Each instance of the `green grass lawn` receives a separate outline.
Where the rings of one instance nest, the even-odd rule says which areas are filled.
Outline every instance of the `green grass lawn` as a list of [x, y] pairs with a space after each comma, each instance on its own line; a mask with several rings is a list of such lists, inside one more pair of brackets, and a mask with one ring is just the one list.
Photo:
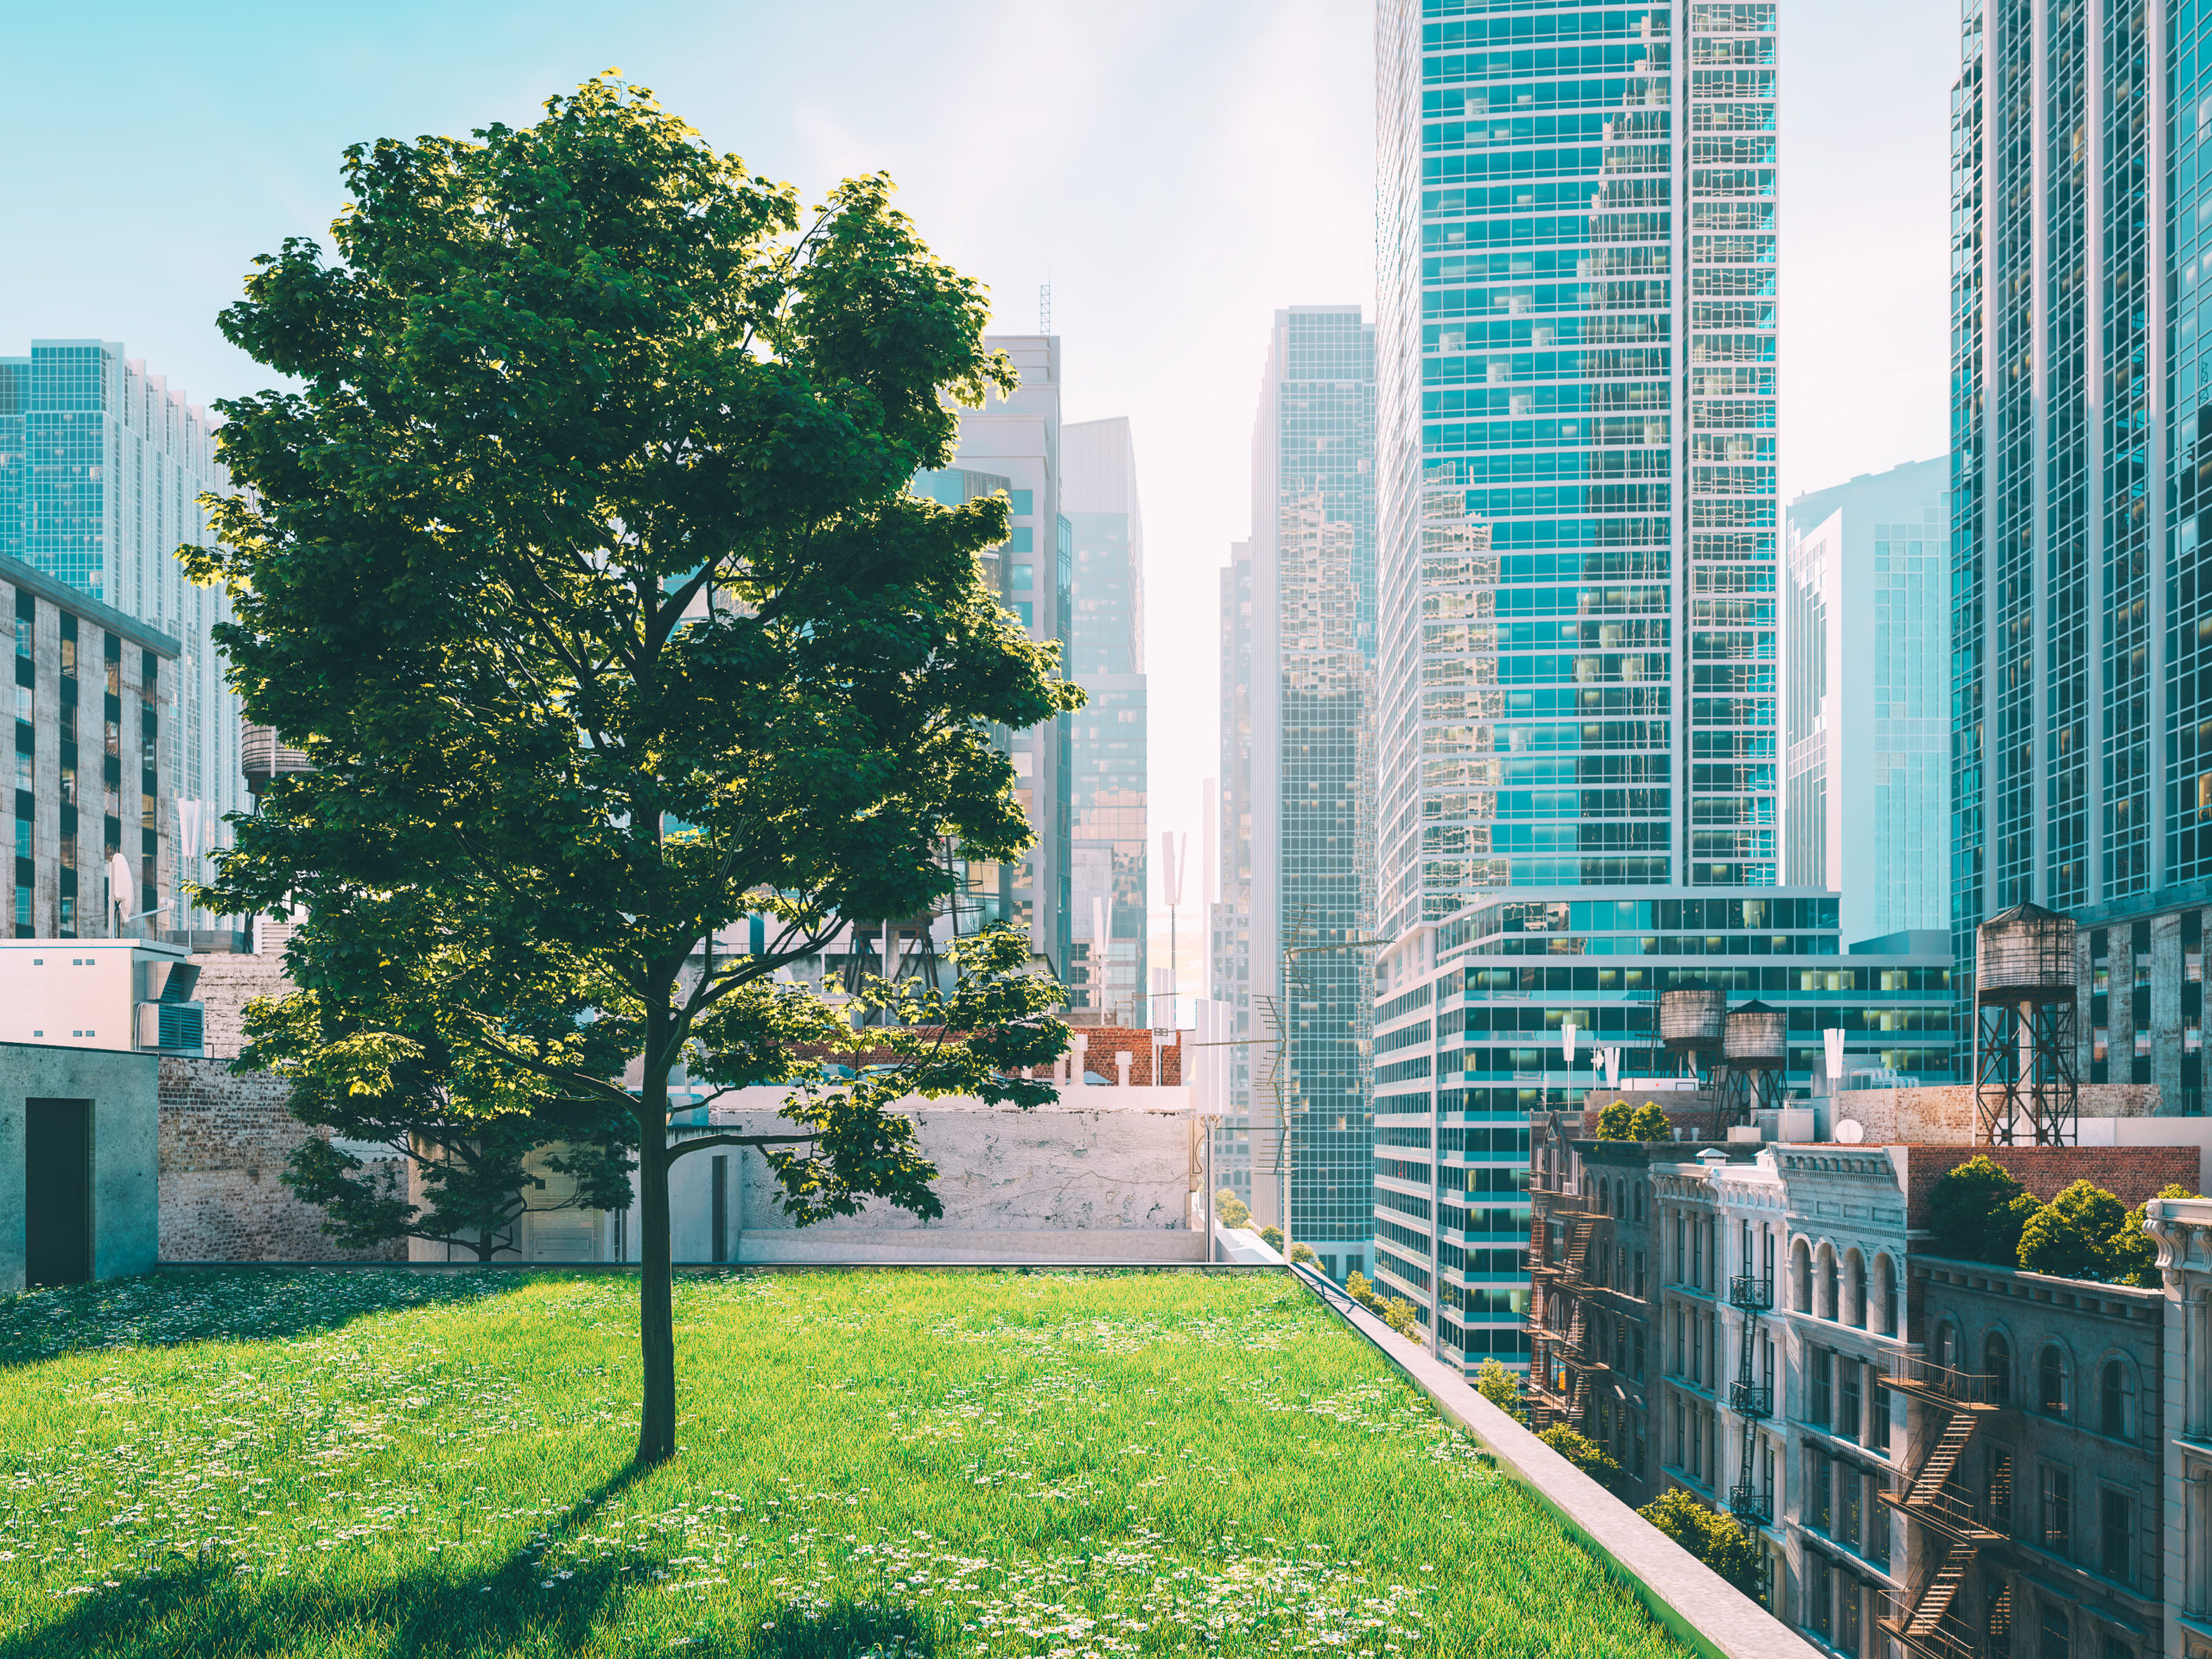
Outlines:
[[637, 1385], [635, 1281], [616, 1277], [363, 1273], [144, 1279], [0, 1300], [0, 1659], [53, 1656], [909, 1655], [1674, 1655], [1681, 1651], [1618, 1585], [1297, 1286], [1275, 1275], [858, 1273], [685, 1279], [677, 1290], [683, 1456], [645, 1478], [628, 1477]]

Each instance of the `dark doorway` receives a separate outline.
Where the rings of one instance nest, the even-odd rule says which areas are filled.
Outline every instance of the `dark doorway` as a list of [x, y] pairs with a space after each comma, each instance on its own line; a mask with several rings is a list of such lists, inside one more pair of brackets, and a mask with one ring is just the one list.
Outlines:
[[81, 1283], [92, 1278], [91, 1130], [92, 1102], [80, 1100], [32, 1099], [27, 1101], [25, 1149], [27, 1281], [33, 1287]]

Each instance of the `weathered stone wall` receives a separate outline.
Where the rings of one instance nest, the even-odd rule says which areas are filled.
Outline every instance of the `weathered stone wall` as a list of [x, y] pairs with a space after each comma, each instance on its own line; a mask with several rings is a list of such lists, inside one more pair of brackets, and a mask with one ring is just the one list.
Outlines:
[[273, 950], [264, 931], [262, 955], [214, 954], [196, 956], [191, 960], [201, 971], [195, 994], [204, 1005], [204, 1052], [210, 1059], [234, 1059], [245, 1044], [244, 1017], [246, 1005], [256, 999], [281, 997], [292, 988], [285, 974], [280, 944]]
[[353, 1261], [404, 1260], [404, 1245], [348, 1251], [321, 1233], [322, 1211], [297, 1200], [278, 1179], [290, 1154], [309, 1135], [328, 1134], [301, 1123], [288, 1112], [286, 1083], [270, 1073], [232, 1074], [219, 1059], [169, 1058], [159, 1062], [159, 1256], [168, 1262]]

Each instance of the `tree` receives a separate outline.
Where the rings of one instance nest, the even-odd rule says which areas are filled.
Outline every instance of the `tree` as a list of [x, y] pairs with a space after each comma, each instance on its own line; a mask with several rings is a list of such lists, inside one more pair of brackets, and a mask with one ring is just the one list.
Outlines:
[[[2081, 1179], [2056, 1194], [2029, 1219], [2019, 1236], [2018, 1264], [2025, 1270], [2068, 1278], [2150, 1287], [2158, 1283], [2155, 1244], [2145, 1230], [2145, 1207], [2125, 1208], [2116, 1196]], [[2160, 1198], [2195, 1197], [2183, 1186], [2170, 1185], [2155, 1195]]]
[[[2126, 1211], [2123, 1225], [2107, 1241], [2103, 1254], [2105, 1271], [2102, 1276], [2109, 1282], [2154, 1288], [2161, 1283], [2155, 1243], [2146, 1230], [2146, 1205], [2139, 1205]], [[2154, 1197], [2158, 1198], [2193, 1198], [2202, 1197], [2177, 1184], [2162, 1188]]]
[[1223, 1187], [1215, 1193], [1217, 1218], [1222, 1226], [1230, 1229], [1243, 1229], [1250, 1221], [1250, 1210], [1232, 1188]]
[[1598, 1119], [1596, 1138], [1602, 1141], [1622, 1141], [1630, 1139], [1634, 1109], [1625, 1099], [1616, 1099], [1601, 1109]]
[[1628, 1138], [1640, 1141], [1663, 1141], [1671, 1139], [1672, 1128], [1664, 1109], [1654, 1103], [1647, 1103], [1637, 1109], [1631, 1122]]
[[1478, 1367], [1474, 1382], [1475, 1388], [1482, 1396], [1519, 1421], [1525, 1421], [1525, 1410], [1522, 1403], [1520, 1378], [1497, 1358], [1486, 1357]]
[[[803, 229], [797, 192], [758, 177], [611, 73], [550, 103], [536, 126], [349, 149], [334, 264], [303, 238], [261, 260], [220, 324], [230, 340], [300, 386], [226, 403], [220, 449], [238, 493], [207, 501], [221, 545], [187, 553], [195, 579], [227, 584], [238, 620], [219, 634], [250, 718], [283, 731], [316, 766], [278, 783], [238, 833], [204, 901], [224, 912], [306, 910], [287, 956], [299, 1003], [251, 1027], [256, 1052], [306, 1088], [348, 1065], [369, 1092], [421, 1096], [406, 1070], [419, 1065], [456, 1117], [565, 1133], [577, 1102], [625, 1114], [638, 1170], [643, 1389], [639, 1461], [660, 1462], [677, 1446], [667, 1178], [674, 1159], [712, 1146], [762, 1146], [797, 1220], [851, 1213], [872, 1198], [937, 1214], [901, 1096], [957, 1090], [1025, 1106], [1052, 1094], [1020, 1073], [1058, 1058], [1069, 1039], [1018, 935], [969, 938], [954, 995], [879, 994], [874, 1011], [909, 1027], [887, 1071], [835, 1089], [811, 1065], [848, 1020], [777, 970], [823, 950], [843, 922], [914, 918], [942, 906], [961, 880], [956, 857], [1014, 858], [1031, 837], [992, 726], [1028, 728], [1080, 706], [1050, 643], [1032, 641], [987, 582], [979, 556], [1007, 538], [1004, 495], [945, 509], [907, 487], [953, 454], [957, 406], [1014, 386], [1012, 365], [984, 346], [985, 293], [932, 257], [879, 175], [846, 181]], [[796, 1084], [777, 1135], [670, 1136], [669, 1080], [678, 1065], [714, 1084]]]
[[2117, 1197], [2083, 1179], [2063, 1189], [2027, 1219], [2018, 1239], [2018, 1262], [2025, 1270], [2074, 1279], [2102, 1279], [2108, 1245], [2126, 1224], [2128, 1213]]
[[1609, 1484], [1622, 1473], [1620, 1465], [1604, 1448], [1567, 1424], [1560, 1422], [1540, 1432], [1537, 1438], [1585, 1473]]
[[1759, 1595], [1764, 1574], [1758, 1543], [1734, 1520], [1708, 1507], [1687, 1491], [1677, 1486], [1638, 1510], [1638, 1514], [1746, 1595]]
[[2012, 1174], [1984, 1154], [1979, 1154], [1948, 1171], [1932, 1185], [1927, 1200], [1932, 1250], [1936, 1255], [2010, 1267], [2018, 1264], [2021, 1231], [2040, 1206]]

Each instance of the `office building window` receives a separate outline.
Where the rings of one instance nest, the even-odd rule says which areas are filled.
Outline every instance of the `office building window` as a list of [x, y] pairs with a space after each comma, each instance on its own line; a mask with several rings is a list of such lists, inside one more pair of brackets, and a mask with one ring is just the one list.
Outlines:
[[2133, 1502], [2130, 1495], [2105, 1487], [2101, 1492], [2101, 1567], [2106, 1576], [2125, 1584], [2133, 1582]]
[[2063, 1556], [2070, 1553], [2072, 1530], [2071, 1517], [2072, 1485], [2070, 1471], [2045, 1465], [2042, 1471], [2041, 1541], [2044, 1548]]

